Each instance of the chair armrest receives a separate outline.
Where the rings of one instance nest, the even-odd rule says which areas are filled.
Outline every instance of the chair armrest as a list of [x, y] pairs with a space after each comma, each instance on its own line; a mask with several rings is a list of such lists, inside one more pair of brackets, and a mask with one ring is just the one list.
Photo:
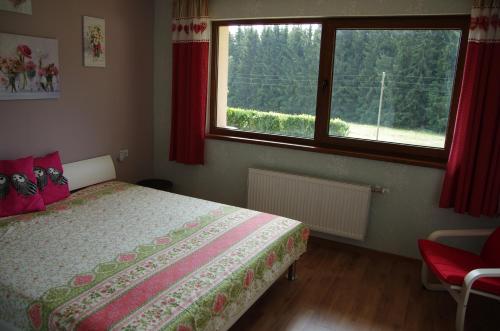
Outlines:
[[479, 279], [484, 277], [495, 278], [500, 278], [500, 268], [485, 268], [483, 269], [476, 269], [471, 271], [465, 276], [464, 280], [464, 284], [463, 286], [469, 290], [472, 286], [475, 281]]
[[[470, 295], [473, 291], [472, 287], [475, 281], [479, 279], [484, 277], [493, 278], [500, 278], [500, 268], [486, 268], [482, 269], [476, 269], [471, 271], [465, 276], [461, 291], [455, 298], [459, 306], [457, 312], [457, 324], [461, 319], [463, 325], [464, 316], [467, 306]], [[483, 291], [473, 292], [477, 294], [495, 299], [499, 299], [500, 297], [495, 294]], [[462, 330], [464, 328], [458, 327], [458, 323], [457, 326], [457, 330]]]
[[445, 237], [485, 237], [490, 235], [495, 229], [461, 229], [459, 230], [438, 230], [433, 232], [428, 236], [427, 240], [435, 241], [440, 238]]

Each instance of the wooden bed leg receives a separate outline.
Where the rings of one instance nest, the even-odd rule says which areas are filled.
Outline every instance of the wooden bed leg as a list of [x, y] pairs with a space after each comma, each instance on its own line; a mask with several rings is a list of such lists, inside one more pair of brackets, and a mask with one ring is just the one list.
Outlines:
[[296, 271], [297, 267], [297, 261], [294, 261], [292, 265], [290, 265], [289, 269], [288, 267], [287, 278], [289, 281], [293, 281], [297, 279]]

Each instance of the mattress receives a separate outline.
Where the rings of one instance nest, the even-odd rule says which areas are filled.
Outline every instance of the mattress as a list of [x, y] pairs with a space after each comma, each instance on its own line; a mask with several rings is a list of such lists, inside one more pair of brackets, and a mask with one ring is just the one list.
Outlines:
[[160, 191], [116, 181], [112, 181], [86, 188], [57, 203], [48, 206], [46, 211], [0, 219], [0, 321], [17, 329], [54, 330], [225, 330], [296, 260], [305, 252], [309, 231], [302, 223], [282, 217]]

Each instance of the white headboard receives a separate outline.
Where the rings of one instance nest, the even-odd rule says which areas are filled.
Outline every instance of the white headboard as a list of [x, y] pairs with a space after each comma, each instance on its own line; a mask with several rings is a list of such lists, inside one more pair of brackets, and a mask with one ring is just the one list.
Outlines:
[[110, 180], [116, 179], [116, 173], [113, 161], [110, 155], [98, 157], [66, 164], [63, 165], [64, 175], [68, 180], [70, 192], [71, 191], [78, 189], [99, 183]]

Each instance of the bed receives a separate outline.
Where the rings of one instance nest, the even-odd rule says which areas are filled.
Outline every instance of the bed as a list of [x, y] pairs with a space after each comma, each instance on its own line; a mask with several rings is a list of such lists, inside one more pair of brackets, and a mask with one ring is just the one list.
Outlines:
[[70, 180], [82, 187], [91, 182], [95, 185], [85, 187], [64, 200], [48, 206], [46, 211], [0, 219], [0, 328], [47, 330], [227, 330], [306, 250], [309, 231], [302, 223], [282, 217], [146, 188], [114, 180], [96, 183], [113, 175], [95, 176], [90, 180], [80, 180], [78, 172], [84, 171], [80, 165], [73, 168], [65, 166], [65, 171], [75, 170]]

